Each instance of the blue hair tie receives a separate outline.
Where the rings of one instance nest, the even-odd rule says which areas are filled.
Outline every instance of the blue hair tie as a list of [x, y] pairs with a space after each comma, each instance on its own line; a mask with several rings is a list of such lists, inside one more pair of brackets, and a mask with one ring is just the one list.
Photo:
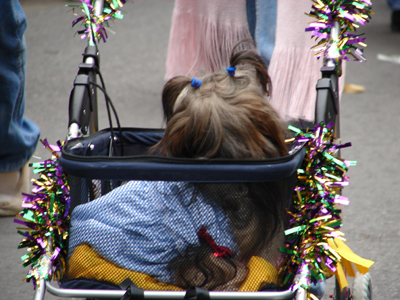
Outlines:
[[200, 87], [200, 86], [202, 83], [202, 81], [197, 79], [194, 77], [193, 78], [191, 84], [191, 86], [196, 88]]
[[226, 68], [227, 71], [230, 76], [234, 76], [235, 74], [236, 66], [232, 67], [233, 66], [230, 66]]

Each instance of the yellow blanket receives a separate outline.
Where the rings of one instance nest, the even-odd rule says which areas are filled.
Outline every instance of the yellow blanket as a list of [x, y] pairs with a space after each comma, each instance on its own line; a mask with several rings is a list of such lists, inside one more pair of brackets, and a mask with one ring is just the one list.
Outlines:
[[[74, 251], [70, 259], [67, 274], [68, 278], [72, 279], [81, 278], [92, 279], [109, 282], [118, 285], [128, 277], [140, 288], [147, 290], [163, 290], [176, 291], [184, 289], [175, 286], [166, 284], [158, 281], [147, 274], [136, 272], [121, 268], [109, 262], [98, 254], [86, 243], [77, 247]], [[276, 283], [278, 275], [276, 269], [268, 262], [261, 257], [253, 256], [250, 260], [247, 266], [249, 271], [245, 280], [238, 291], [257, 291], [263, 286], [268, 283]]]

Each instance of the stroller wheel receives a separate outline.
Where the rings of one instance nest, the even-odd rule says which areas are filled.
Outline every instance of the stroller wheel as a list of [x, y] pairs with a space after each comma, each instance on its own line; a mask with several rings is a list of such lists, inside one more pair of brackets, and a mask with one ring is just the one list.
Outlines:
[[354, 282], [353, 293], [353, 300], [372, 300], [372, 286], [371, 277], [369, 273], [364, 274], [358, 273], [355, 278]]

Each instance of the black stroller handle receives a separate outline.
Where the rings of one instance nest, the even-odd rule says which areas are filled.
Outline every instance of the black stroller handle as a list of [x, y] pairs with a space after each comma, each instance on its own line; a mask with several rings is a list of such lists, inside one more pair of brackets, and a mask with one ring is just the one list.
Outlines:
[[78, 74], [74, 81], [74, 87], [71, 92], [69, 103], [69, 120], [68, 125], [69, 131], [68, 133], [70, 137], [76, 137], [82, 134], [93, 133], [98, 131], [97, 93], [95, 88], [92, 83], [96, 81], [100, 63], [100, 55], [97, 49], [97, 46], [92, 46], [88, 45], [83, 56], [83, 63], [80, 64]]
[[[340, 137], [340, 120], [339, 94], [338, 71], [340, 66], [330, 59], [324, 58], [324, 66], [321, 68], [322, 78], [318, 80], [316, 87], [317, 92], [315, 108], [314, 124], [320, 124], [322, 121], [326, 124], [333, 123], [334, 133], [335, 137]], [[340, 32], [340, 25], [338, 21], [335, 21], [335, 25], [332, 29], [332, 38], [337, 40]]]
[[321, 67], [322, 78], [318, 80], [316, 87], [317, 91], [317, 94], [315, 110], [315, 124], [319, 124], [323, 121], [325, 124], [334, 123], [334, 128], [335, 136], [338, 137], [340, 136], [339, 115], [340, 115], [339, 104], [338, 81], [337, 71], [337, 67], [327, 66]]

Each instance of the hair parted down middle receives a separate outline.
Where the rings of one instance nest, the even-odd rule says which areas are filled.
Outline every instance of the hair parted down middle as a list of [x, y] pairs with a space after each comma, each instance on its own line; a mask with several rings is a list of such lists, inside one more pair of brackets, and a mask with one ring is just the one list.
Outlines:
[[270, 93], [271, 83], [266, 66], [261, 57], [252, 51], [240, 51], [231, 55], [230, 65], [237, 68], [234, 76], [230, 76], [225, 69], [200, 77], [202, 84], [198, 87], [191, 87], [192, 78], [182, 76], [173, 78], [166, 83], [162, 96], [164, 114], [167, 124], [164, 138], [151, 150], [163, 156], [191, 158], [221, 158], [244, 159], [261, 159], [277, 157], [287, 155], [287, 150], [284, 141], [285, 128], [283, 122], [265, 98]]

